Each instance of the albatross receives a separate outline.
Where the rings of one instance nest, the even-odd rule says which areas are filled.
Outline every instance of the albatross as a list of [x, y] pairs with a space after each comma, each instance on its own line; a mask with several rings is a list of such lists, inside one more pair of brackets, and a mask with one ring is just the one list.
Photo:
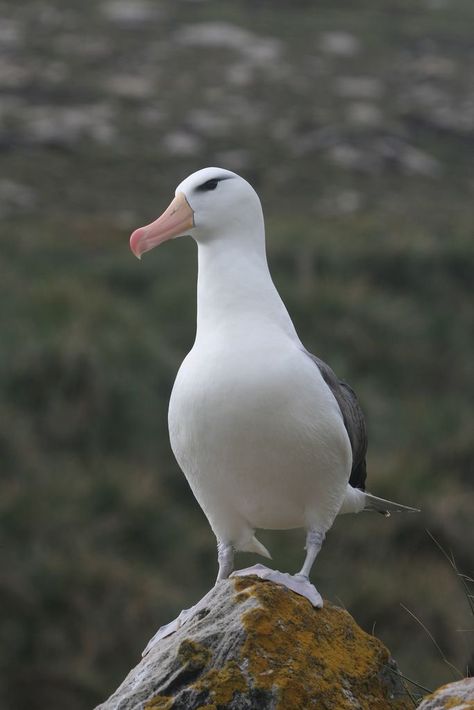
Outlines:
[[[328, 531], [339, 514], [373, 510], [386, 514], [415, 509], [376, 497], [365, 490], [367, 439], [365, 420], [354, 390], [335, 375], [327, 364], [304, 348], [270, 274], [266, 256], [264, 220], [260, 199], [250, 184], [239, 175], [221, 168], [209, 167], [195, 172], [179, 184], [171, 204], [157, 220], [132, 232], [129, 247], [137, 258], [165, 241], [189, 234], [198, 246], [197, 325], [195, 343], [179, 369], [170, 398], [168, 423], [172, 450], [216, 536], [218, 564], [217, 583], [232, 574], [254, 575], [279, 583], [308, 598], [315, 608], [323, 605], [321, 596], [308, 577]], [[254, 533], [259, 529], [296, 529], [306, 529], [306, 555], [301, 569], [295, 576], [259, 565], [234, 572], [234, 553], [239, 550], [271, 557]], [[177, 629], [198, 610], [198, 604], [158, 631], [147, 648]]]

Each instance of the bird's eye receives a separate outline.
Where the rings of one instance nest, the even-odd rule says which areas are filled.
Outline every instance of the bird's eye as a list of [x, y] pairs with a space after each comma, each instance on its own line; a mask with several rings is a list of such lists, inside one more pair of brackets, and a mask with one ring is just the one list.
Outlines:
[[210, 179], [197, 187], [196, 189], [200, 191], [208, 191], [215, 190], [219, 182], [219, 179]]

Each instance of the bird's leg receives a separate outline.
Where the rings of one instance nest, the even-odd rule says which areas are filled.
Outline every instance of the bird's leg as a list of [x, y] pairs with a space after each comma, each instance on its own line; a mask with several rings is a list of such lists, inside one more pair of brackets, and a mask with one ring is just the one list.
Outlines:
[[311, 529], [307, 532], [305, 548], [307, 552], [303, 566], [299, 573], [294, 576], [303, 578], [309, 581], [309, 576], [313, 565], [316, 558], [319, 553], [325, 538], [325, 533], [317, 529]]
[[301, 570], [298, 574], [292, 575], [274, 570], [260, 564], [241, 570], [234, 572], [232, 576], [255, 576], [282, 585], [308, 599], [314, 607], [323, 607], [323, 602], [322, 597], [314, 586], [309, 580], [309, 574], [316, 557], [320, 550], [326, 534], [322, 530], [316, 529], [312, 529], [308, 531], [306, 541], [306, 548], [307, 552], [304, 564]]
[[321, 596], [313, 584], [310, 582], [309, 577], [312, 567], [316, 558], [319, 553], [325, 538], [325, 533], [322, 529], [313, 528], [307, 531], [305, 548], [306, 550], [306, 557], [302, 568], [299, 573], [292, 576], [295, 584], [294, 591], [309, 599], [314, 607], [323, 607], [323, 601]]
[[[142, 655], [145, 656], [155, 644], [162, 639], [178, 630], [188, 621], [194, 617], [207, 605], [207, 593], [200, 601], [189, 609], [183, 609], [179, 616], [168, 624], [160, 628], [149, 642]], [[217, 575], [216, 584], [222, 579], [227, 579], [234, 568], [234, 548], [228, 543], [218, 540], [217, 545], [217, 558], [219, 562], [219, 571]]]
[[[185, 623], [189, 621], [205, 608], [208, 602], [207, 597], [212, 594], [212, 590], [191, 608], [182, 610], [176, 619], [160, 628], [148, 644], [142, 655], [146, 655], [160, 640], [179, 630]], [[219, 569], [216, 581], [216, 585], [221, 580], [227, 579], [233, 570], [234, 562], [234, 549], [231, 544], [218, 541], [217, 545]]]
[[231, 544], [218, 541], [217, 545], [218, 555], [218, 560], [219, 568], [216, 583], [223, 579], [227, 579], [233, 570], [234, 566], [234, 549]]

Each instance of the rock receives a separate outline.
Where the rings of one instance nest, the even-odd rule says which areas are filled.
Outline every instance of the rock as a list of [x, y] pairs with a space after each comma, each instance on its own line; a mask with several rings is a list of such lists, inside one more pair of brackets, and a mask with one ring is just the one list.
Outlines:
[[[5, 52], [6, 47], [10, 49], [19, 45], [20, 45], [23, 39], [23, 32], [20, 23], [16, 20], [3, 16], [0, 26], [0, 44]], [[2, 65], [5, 58], [3, 56]]]
[[254, 34], [248, 30], [230, 23], [215, 21], [184, 25], [177, 31], [173, 38], [177, 43], [184, 46], [211, 49], [229, 49], [243, 54], [247, 60], [258, 65], [273, 64], [279, 59], [282, 51], [282, 43], [277, 39]]
[[381, 642], [360, 629], [347, 612], [328, 603], [321, 609], [314, 609], [306, 599], [273, 583], [247, 577], [223, 581], [208, 594], [208, 605], [174, 634], [160, 641], [129, 674], [114, 694], [95, 710], [190, 710], [194, 708], [242, 710], [267, 710], [307, 708], [374, 710], [400, 710], [413, 707], [398, 675], [396, 665]]
[[432, 694], [425, 698], [419, 706], [417, 710], [448, 710], [474, 710], [474, 678], [465, 678], [465, 679], [442, 686]]
[[359, 53], [360, 49], [360, 42], [356, 36], [344, 31], [328, 31], [321, 34], [320, 39], [320, 48], [324, 53], [342, 57], [352, 57]]
[[22, 213], [33, 210], [37, 203], [35, 192], [28, 186], [6, 179], [0, 179], [0, 217], [4, 217], [11, 214], [18, 213]]
[[369, 76], [343, 76], [336, 77], [333, 86], [335, 93], [343, 98], [373, 100], [381, 98], [384, 92], [384, 86], [381, 80], [375, 77]]
[[198, 155], [201, 150], [201, 141], [197, 136], [189, 132], [182, 130], [177, 130], [163, 136], [162, 145], [166, 152], [172, 155], [184, 157], [194, 156]]
[[155, 21], [159, 15], [159, 10], [156, 4], [148, 2], [145, 0], [109, 0], [101, 8], [104, 15], [108, 20], [126, 27], [132, 27], [139, 26], [151, 21]]
[[348, 106], [347, 115], [350, 122], [362, 126], [371, 127], [380, 125], [382, 122], [384, 117], [382, 112], [378, 106], [371, 102], [363, 101], [356, 101], [358, 102], [353, 102]]
[[[347, 140], [343, 138], [331, 144], [329, 140], [326, 152], [329, 159], [340, 168], [370, 174], [377, 174], [389, 170], [401, 172], [407, 175], [420, 175], [424, 177], [435, 178], [439, 177], [442, 171], [440, 163], [432, 156], [394, 135], [387, 134], [374, 138], [370, 134], [357, 140], [351, 137]], [[370, 116], [366, 115], [365, 120], [368, 125]]]
[[113, 115], [110, 105], [100, 101], [100, 103], [59, 107], [53, 104], [32, 106], [24, 112], [22, 130], [26, 141], [39, 145], [74, 146], [81, 140], [89, 140], [102, 144], [108, 144], [115, 138], [115, 127], [113, 123]]
[[155, 90], [155, 84], [151, 77], [133, 74], [123, 74], [115, 73], [114, 76], [108, 77], [104, 83], [105, 90], [110, 93], [121, 98], [136, 100], [141, 100], [153, 97]]

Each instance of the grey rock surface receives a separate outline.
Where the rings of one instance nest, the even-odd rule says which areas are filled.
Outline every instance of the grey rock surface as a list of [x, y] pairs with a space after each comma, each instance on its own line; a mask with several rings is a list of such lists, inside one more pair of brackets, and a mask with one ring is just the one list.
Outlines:
[[413, 707], [388, 651], [379, 640], [362, 631], [347, 612], [330, 604], [315, 610], [306, 599], [278, 585], [251, 576], [223, 581], [208, 593], [198, 612], [174, 634], [158, 642], [130, 673], [113, 695], [95, 710], [183, 710], [228, 708], [232, 710], [268, 709], [325, 708], [337, 710], [403, 710]]
[[442, 686], [432, 694], [423, 700], [419, 706], [419, 710], [474, 710], [474, 678], [470, 677]]

